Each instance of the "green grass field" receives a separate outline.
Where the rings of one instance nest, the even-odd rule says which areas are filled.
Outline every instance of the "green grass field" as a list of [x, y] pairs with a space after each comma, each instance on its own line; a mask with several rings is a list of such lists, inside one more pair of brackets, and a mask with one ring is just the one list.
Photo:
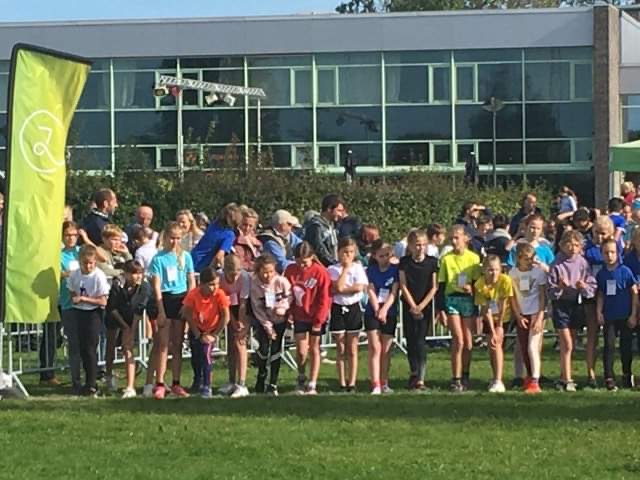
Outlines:
[[[399, 352], [393, 357], [393, 395], [372, 398], [367, 392], [366, 365], [362, 356], [360, 392], [354, 395], [328, 393], [336, 387], [333, 367], [323, 366], [319, 388], [324, 394], [312, 398], [291, 395], [295, 374], [283, 367], [280, 398], [257, 396], [236, 400], [221, 398], [210, 399], [122, 400], [118, 398], [80, 399], [65, 395], [66, 388], [39, 388], [36, 376], [23, 377], [33, 397], [26, 401], [0, 401], [0, 478], [181, 478], [185, 479], [214, 478], [245, 479], [268, 478], [386, 479], [491, 478], [585, 478], [640, 479], [639, 420], [640, 393], [630, 391], [559, 393], [548, 387], [542, 395], [530, 397], [516, 391], [497, 396], [484, 392], [490, 376], [487, 351], [476, 351], [472, 371], [474, 392], [457, 395], [446, 393], [449, 375], [448, 351], [438, 350], [431, 354], [428, 373], [431, 392], [418, 394], [405, 392], [407, 361]], [[558, 374], [557, 355], [548, 348], [545, 354], [544, 373], [552, 378]], [[214, 383], [217, 387], [227, 378], [221, 361], [215, 371]], [[580, 373], [585, 371], [579, 354], [575, 365]], [[508, 357], [506, 371], [510, 380], [513, 365]], [[189, 376], [189, 363], [185, 361], [185, 381]]]

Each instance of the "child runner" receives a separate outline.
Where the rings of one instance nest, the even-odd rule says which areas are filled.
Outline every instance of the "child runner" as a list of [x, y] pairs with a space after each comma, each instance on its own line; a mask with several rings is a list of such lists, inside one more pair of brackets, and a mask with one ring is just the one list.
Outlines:
[[[320, 352], [320, 340], [324, 332], [331, 307], [331, 280], [328, 272], [316, 257], [312, 247], [308, 242], [304, 241], [294, 249], [295, 263], [288, 266], [283, 274], [292, 286], [293, 300], [289, 313], [289, 318], [293, 322], [297, 356], [298, 374], [296, 392], [315, 396], [321, 359]], [[305, 389], [306, 378], [305, 373], [308, 359], [309, 361], [309, 381]]]
[[620, 335], [620, 354], [622, 362], [623, 380], [623, 387], [628, 388], [633, 388], [633, 377], [631, 369], [632, 359], [632, 345], [633, 331], [637, 324], [637, 318], [638, 288], [636, 284], [636, 277], [628, 267], [620, 264], [617, 242], [611, 238], [603, 242], [602, 251], [605, 262], [605, 268], [601, 269], [596, 276], [598, 288], [597, 299], [597, 311], [598, 323], [604, 327], [604, 340], [603, 359], [605, 384], [608, 391], [617, 391], [614, 374], [614, 358], [616, 335]]
[[426, 255], [430, 257], [440, 258], [440, 248], [444, 243], [446, 239], [447, 232], [445, 227], [438, 223], [433, 223], [428, 225], [426, 229], [428, 244], [426, 250]]
[[339, 264], [331, 265], [328, 270], [332, 281], [333, 300], [331, 311], [330, 330], [336, 342], [336, 365], [339, 383], [341, 390], [350, 393], [355, 391], [357, 376], [358, 350], [358, 339], [359, 333], [362, 328], [362, 310], [360, 304], [363, 294], [369, 283], [367, 276], [361, 264], [354, 261], [357, 250], [356, 242], [350, 236], [340, 240], [338, 244], [338, 256]]
[[212, 351], [216, 343], [219, 333], [224, 330], [229, 321], [229, 299], [219, 286], [220, 280], [214, 269], [206, 266], [200, 273], [200, 281], [199, 286], [189, 291], [183, 301], [182, 317], [188, 322], [192, 334], [190, 338], [191, 352], [196, 358], [194, 375], [196, 383], [200, 385], [200, 395], [204, 398], [210, 398], [212, 394], [211, 386], [212, 366]]
[[533, 394], [541, 392], [540, 384], [541, 360], [541, 344], [543, 340], [544, 318], [546, 301], [545, 296], [547, 276], [541, 268], [534, 265], [535, 250], [529, 243], [519, 243], [516, 248], [516, 265], [509, 273], [513, 284], [514, 296], [511, 303], [512, 311], [517, 323], [517, 336], [523, 361], [528, 375], [524, 382], [524, 392]]
[[426, 389], [424, 381], [426, 372], [427, 353], [425, 337], [427, 333], [427, 328], [433, 317], [432, 307], [431, 303], [437, 291], [438, 285], [437, 281], [438, 263], [436, 258], [426, 255], [428, 242], [426, 233], [420, 229], [409, 233], [407, 249], [409, 253], [400, 260], [399, 267], [399, 284], [402, 292], [403, 310], [403, 329], [407, 344], [407, 354], [410, 370], [408, 385], [409, 390], [422, 390]]
[[139, 263], [140, 263], [146, 272], [150, 265], [153, 258], [157, 253], [157, 248], [155, 238], [157, 234], [151, 228], [138, 225], [132, 229], [132, 236], [131, 240], [136, 247], [134, 259]]
[[444, 308], [447, 315], [447, 323], [452, 335], [451, 355], [452, 377], [451, 390], [455, 392], [462, 392], [468, 388], [473, 339], [472, 332], [476, 313], [474, 302], [472, 285], [480, 276], [480, 259], [478, 255], [468, 250], [469, 237], [463, 225], [454, 225], [450, 232], [450, 238], [453, 250], [442, 257], [438, 277], [438, 281], [444, 294]]
[[164, 399], [166, 392], [164, 381], [170, 342], [172, 349], [172, 370], [173, 380], [170, 393], [178, 397], [187, 397], [188, 393], [180, 384], [180, 380], [182, 357], [182, 350], [185, 328], [185, 323], [180, 314], [183, 300], [187, 292], [195, 287], [194, 267], [192, 259], [189, 253], [183, 251], [181, 245], [183, 234], [182, 230], [176, 222], [170, 222], [163, 231], [163, 248], [152, 260], [149, 271], [157, 305], [158, 313], [151, 354], [156, 372], [156, 385], [153, 394], [156, 399]]
[[[543, 238], [545, 221], [543, 216], [539, 214], [532, 214], [526, 221], [525, 237], [517, 242], [525, 241], [534, 247], [536, 253], [535, 264], [540, 266], [546, 273], [553, 262], [555, 257], [549, 243]], [[515, 264], [515, 248], [512, 248], [507, 259], [507, 265], [512, 268]]]
[[85, 372], [85, 384], [81, 391], [85, 396], [97, 396], [97, 349], [100, 331], [102, 324], [103, 310], [107, 303], [107, 296], [109, 292], [109, 286], [105, 274], [97, 268], [97, 255], [96, 248], [91, 245], [86, 245], [81, 248], [79, 255], [80, 269], [73, 271], [67, 281], [74, 309], [73, 313], [76, 318], [80, 354]]
[[[130, 260], [123, 265], [124, 275], [124, 283], [116, 277], [113, 281], [106, 308], [106, 319], [107, 337], [113, 344], [121, 332], [121, 342], [126, 368], [126, 377], [127, 385], [121, 398], [132, 398], [136, 396], [135, 385], [135, 363], [133, 351], [138, 322], [146, 309], [150, 317], [155, 317], [156, 307], [151, 286], [144, 277], [144, 268], [139, 262]], [[116, 350], [107, 350], [106, 367], [107, 378], [113, 378], [113, 364]]]
[[502, 380], [504, 363], [503, 343], [504, 337], [503, 324], [509, 316], [511, 300], [513, 296], [512, 282], [508, 275], [501, 273], [502, 265], [498, 256], [490, 255], [485, 258], [482, 265], [483, 275], [475, 283], [475, 303], [479, 308], [485, 331], [489, 336], [488, 341], [491, 363], [494, 377], [487, 390], [492, 393], [505, 393], [505, 387]]
[[251, 282], [251, 274], [242, 269], [241, 261], [238, 256], [232, 254], [225, 257], [223, 270], [219, 271], [220, 287], [227, 295], [230, 301], [230, 320], [227, 330], [227, 358], [229, 383], [220, 388], [220, 394], [229, 395], [233, 398], [240, 398], [249, 395], [246, 380], [248, 358], [247, 354], [247, 342], [250, 326], [247, 316], [247, 304], [249, 297]]
[[391, 357], [391, 349], [396, 330], [397, 320], [397, 303], [399, 283], [399, 267], [390, 263], [392, 255], [392, 245], [376, 239], [371, 248], [371, 261], [367, 270], [367, 276], [369, 280], [368, 291], [368, 301], [365, 312], [365, 327], [368, 339], [368, 363], [372, 394], [392, 393], [389, 384], [389, 369]]
[[[612, 220], [607, 216], [599, 216], [594, 221], [591, 235], [585, 240], [584, 255], [590, 266], [592, 275], [596, 277], [599, 271], [603, 269], [605, 262], [602, 253], [602, 246], [606, 240], [611, 239], [615, 237], [615, 230]], [[596, 390], [597, 386], [595, 371], [597, 352], [598, 340], [600, 329], [597, 319], [596, 310], [596, 298], [583, 299], [584, 315], [586, 321], [587, 337], [586, 351], [585, 353], [587, 369], [587, 386]], [[617, 242], [620, 261], [622, 264], [622, 257], [624, 250], [624, 246], [621, 238]]]
[[62, 279], [60, 287], [59, 304], [65, 336], [67, 337], [67, 350], [72, 386], [72, 390], [75, 395], [79, 394], [82, 386], [81, 381], [81, 364], [77, 317], [74, 312], [74, 307], [69, 289], [67, 280], [71, 274], [80, 268], [79, 259], [80, 248], [77, 244], [79, 232], [77, 224], [72, 221], [65, 221], [62, 228], [63, 232], [63, 248], [61, 254], [61, 275]]
[[238, 232], [233, 247], [235, 254], [241, 259], [242, 268], [248, 271], [253, 271], [255, 259], [261, 254], [262, 248], [262, 242], [257, 238], [256, 233], [259, 217], [255, 210], [244, 205], [240, 207], [241, 210], [242, 220], [238, 228]]
[[580, 322], [583, 311], [582, 302], [595, 296], [596, 284], [588, 263], [582, 255], [584, 237], [577, 231], [569, 230], [564, 233], [560, 241], [560, 247], [564, 255], [560, 256], [554, 261], [548, 277], [549, 293], [552, 300], [554, 326], [559, 334], [561, 379], [557, 386], [561, 391], [576, 392], [576, 385], [572, 377], [572, 369], [571, 364], [573, 348], [573, 336], [576, 326]]
[[631, 217], [627, 224], [627, 225], [624, 237], [626, 247], [630, 248], [632, 236], [634, 231], [640, 226], [640, 198], [632, 200], [634, 201], [631, 204]]
[[[278, 392], [277, 386], [281, 361], [281, 357], [283, 338], [287, 325], [287, 312], [290, 306], [291, 294], [291, 286], [288, 280], [276, 272], [276, 259], [268, 254], [263, 254], [255, 260], [255, 273], [251, 283], [250, 298], [252, 314], [256, 321], [254, 332], [259, 343], [258, 356], [258, 374], [255, 389], [256, 393], [266, 393], [277, 396]], [[267, 379], [267, 366], [268, 364], [271, 378]], [[269, 384], [265, 385], [268, 379]]]
[[123, 236], [123, 232], [118, 226], [111, 224], [107, 224], [102, 231], [102, 236], [103, 242], [102, 246], [98, 247], [99, 257], [104, 258], [104, 261], [99, 261], [98, 266], [105, 274], [109, 281], [122, 274], [122, 265], [127, 261], [133, 259], [126, 246], [122, 240]]

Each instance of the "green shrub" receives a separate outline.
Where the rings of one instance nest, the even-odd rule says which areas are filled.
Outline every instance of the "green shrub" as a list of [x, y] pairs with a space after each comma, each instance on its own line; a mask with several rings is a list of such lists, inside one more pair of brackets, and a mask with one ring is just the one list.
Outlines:
[[[67, 201], [74, 209], [77, 218], [81, 218], [86, 211], [93, 192], [104, 185], [117, 191], [120, 206], [115, 219], [120, 224], [128, 223], [137, 205], [144, 201], [153, 205], [155, 213], [154, 226], [159, 229], [167, 221], [173, 219], [177, 209], [188, 208], [194, 212], [203, 211], [213, 218], [220, 208], [228, 202], [244, 203], [256, 209], [265, 224], [276, 209], [285, 208], [301, 219], [306, 211], [319, 209], [321, 198], [328, 193], [339, 193], [346, 199], [349, 211], [365, 222], [378, 225], [384, 238], [391, 240], [403, 237], [410, 228], [436, 222], [450, 225], [460, 211], [465, 200], [476, 200], [491, 208], [493, 212], [511, 215], [517, 211], [523, 192], [531, 188], [524, 185], [510, 185], [493, 190], [464, 185], [460, 176], [415, 171], [408, 174], [380, 177], [361, 177], [353, 184], [347, 185], [341, 177], [307, 171], [280, 171], [265, 166], [261, 168], [251, 167], [248, 172], [229, 166], [222, 170], [210, 171], [196, 170], [186, 171], [181, 183], [177, 173], [160, 173], [142, 168], [135, 171], [124, 165], [112, 175], [90, 175], [79, 172], [70, 172], [67, 183]], [[544, 186], [538, 185], [534, 188], [538, 195], [540, 204], [546, 212], [551, 202], [551, 194]], [[130, 165], [140, 166], [146, 162], [131, 161]], [[136, 158], [137, 152], [131, 151], [132, 158]]]

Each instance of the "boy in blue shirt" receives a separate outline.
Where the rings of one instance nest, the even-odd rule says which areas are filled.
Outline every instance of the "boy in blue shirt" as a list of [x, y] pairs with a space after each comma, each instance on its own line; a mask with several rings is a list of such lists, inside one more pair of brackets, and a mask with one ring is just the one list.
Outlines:
[[617, 246], [614, 238], [603, 241], [602, 252], [606, 267], [599, 271], [596, 277], [598, 287], [597, 298], [597, 315], [598, 323], [603, 326], [604, 340], [603, 359], [605, 384], [608, 391], [617, 391], [614, 377], [613, 368], [616, 335], [620, 334], [620, 353], [622, 362], [623, 378], [623, 386], [630, 389], [633, 385], [633, 377], [631, 372], [632, 356], [632, 333], [637, 324], [637, 310], [638, 290], [635, 276], [627, 266], [620, 264]]

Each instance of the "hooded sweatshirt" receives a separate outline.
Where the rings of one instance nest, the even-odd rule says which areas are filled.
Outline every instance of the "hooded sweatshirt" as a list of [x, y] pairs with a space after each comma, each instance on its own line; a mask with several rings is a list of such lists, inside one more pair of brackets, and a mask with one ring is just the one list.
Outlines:
[[502, 263], [506, 263], [509, 252], [507, 248], [511, 241], [511, 237], [506, 229], [495, 229], [487, 235], [485, 243], [485, 251], [487, 255], [497, 255], [500, 259]]
[[327, 321], [331, 307], [332, 300], [331, 293], [331, 280], [328, 272], [324, 266], [315, 260], [310, 267], [305, 269], [294, 263], [289, 265], [285, 271], [284, 275], [292, 286], [293, 298], [289, 312], [293, 317], [295, 322], [312, 323], [313, 327], [318, 329]]
[[320, 262], [326, 267], [331, 265], [337, 263], [337, 247], [338, 241], [335, 226], [321, 215], [310, 218], [309, 224], [305, 227], [305, 240], [309, 242], [313, 248]]
[[[286, 311], [289, 311], [291, 300], [291, 286], [288, 280], [284, 277], [280, 275], [275, 275], [269, 284], [263, 284], [255, 274], [251, 279], [250, 298], [251, 306], [253, 315], [265, 329], [267, 333], [271, 333], [273, 325], [283, 323], [286, 319]], [[279, 316], [275, 313], [276, 309], [284, 309], [285, 315]]]
[[[567, 257], [563, 254], [558, 256], [552, 265], [548, 279], [548, 289], [549, 295], [552, 300], [559, 300], [576, 301], [579, 294], [584, 298], [589, 299], [594, 297], [597, 289], [597, 284], [587, 260], [581, 255], [576, 255], [572, 257]], [[584, 289], [578, 290], [575, 284], [580, 280], [586, 284]], [[560, 278], [570, 286], [564, 288], [560, 286]]]

